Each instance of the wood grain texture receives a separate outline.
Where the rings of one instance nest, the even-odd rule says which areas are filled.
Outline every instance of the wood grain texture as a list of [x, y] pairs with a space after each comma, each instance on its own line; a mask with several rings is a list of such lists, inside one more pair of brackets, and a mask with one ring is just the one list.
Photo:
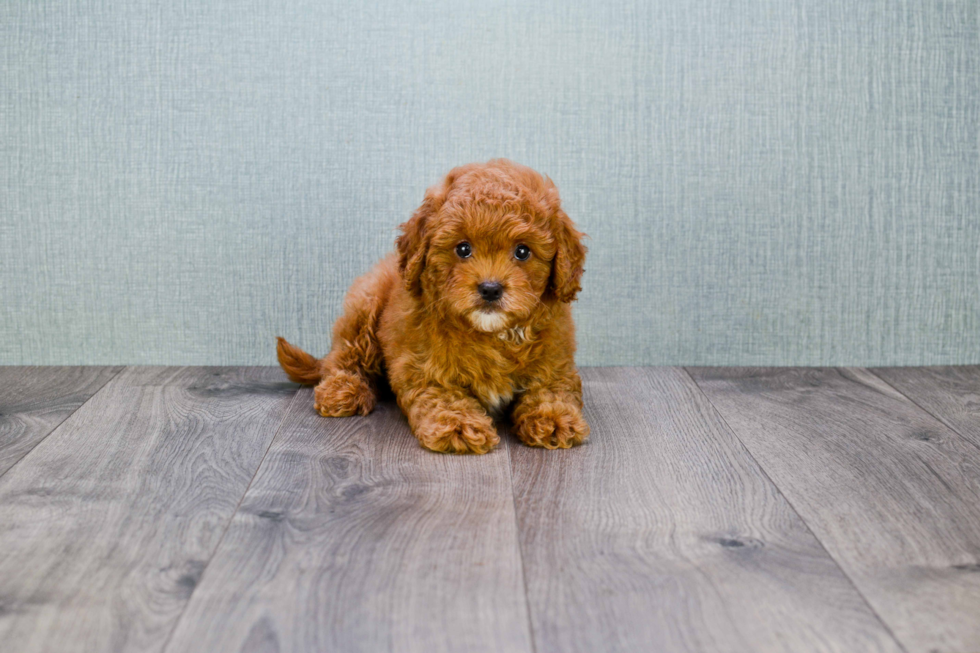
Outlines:
[[395, 405], [382, 403], [371, 416], [328, 420], [314, 413], [310, 389], [300, 393], [186, 611], [167, 650], [177, 653], [188, 651], [418, 651], [424, 653], [447, 651], [531, 651], [506, 448], [482, 456], [447, 456], [421, 449]]
[[977, 449], [865, 369], [795, 369], [717, 368], [690, 371], [723, 417], [910, 653], [980, 651], [980, 457]]
[[282, 419], [297, 386], [283, 382], [282, 372], [268, 368], [129, 368], [116, 377], [0, 479], [0, 639], [4, 651], [157, 651], [163, 647]]
[[980, 366], [937, 366], [909, 368], [875, 368], [871, 370], [918, 405], [975, 445], [980, 447]]
[[72, 413], [120, 371], [121, 367], [6, 367], [0, 367], [0, 476], [22, 458]]
[[899, 647], [868, 605], [714, 411], [688, 375], [679, 368], [608, 368], [582, 370], [585, 387], [585, 414], [593, 429], [589, 444], [570, 451], [552, 452], [519, 447], [512, 448], [515, 495], [536, 651], [899, 651]]

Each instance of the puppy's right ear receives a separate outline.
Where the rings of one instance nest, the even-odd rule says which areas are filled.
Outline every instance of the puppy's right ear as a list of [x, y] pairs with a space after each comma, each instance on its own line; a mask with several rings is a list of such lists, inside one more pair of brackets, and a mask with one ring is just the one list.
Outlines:
[[432, 226], [430, 222], [442, 206], [450, 189], [458, 178], [476, 166], [472, 164], [455, 167], [446, 176], [442, 182], [431, 187], [427, 190], [422, 203], [409, 220], [400, 226], [402, 233], [396, 240], [400, 270], [407, 289], [416, 297], [421, 297], [422, 293], [421, 277], [425, 266]]
[[421, 276], [425, 266], [429, 237], [427, 226], [429, 221], [438, 211], [445, 199], [446, 183], [429, 188], [422, 203], [409, 220], [400, 226], [402, 233], [396, 240], [400, 270], [407, 289], [416, 297], [422, 296]]

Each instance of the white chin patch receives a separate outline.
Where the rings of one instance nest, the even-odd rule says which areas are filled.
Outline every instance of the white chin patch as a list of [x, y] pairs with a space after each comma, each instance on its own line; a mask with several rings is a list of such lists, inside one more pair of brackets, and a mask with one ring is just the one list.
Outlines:
[[469, 313], [469, 319], [477, 330], [489, 333], [493, 333], [504, 329], [508, 321], [506, 314], [499, 312], [494, 312], [490, 313], [477, 310]]

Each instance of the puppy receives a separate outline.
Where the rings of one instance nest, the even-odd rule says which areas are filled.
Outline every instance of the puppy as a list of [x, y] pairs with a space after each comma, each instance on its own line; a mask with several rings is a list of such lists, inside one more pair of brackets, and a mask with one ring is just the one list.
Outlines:
[[503, 417], [509, 409], [516, 434], [525, 444], [553, 449], [571, 447], [586, 439], [590, 430], [582, 415], [581, 381], [574, 364], [575, 338], [570, 306], [579, 291], [586, 251], [581, 234], [561, 208], [558, 191], [551, 180], [524, 166], [499, 159], [455, 168], [438, 184], [428, 189], [421, 205], [401, 228], [396, 251], [354, 282], [344, 302], [344, 312], [334, 325], [332, 351], [321, 361], [278, 338], [278, 360], [291, 380], [316, 386], [314, 407], [323, 416], [367, 415], [375, 406], [378, 382], [386, 376], [415, 436], [424, 447], [436, 452], [487, 453], [499, 442], [492, 417]]

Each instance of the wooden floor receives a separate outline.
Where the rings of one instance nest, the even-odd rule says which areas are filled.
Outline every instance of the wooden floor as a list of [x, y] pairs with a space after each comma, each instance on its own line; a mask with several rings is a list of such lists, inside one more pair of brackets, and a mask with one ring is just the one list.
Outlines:
[[502, 446], [487, 456], [446, 456], [421, 450], [396, 407], [385, 403], [367, 418], [325, 419], [313, 413], [311, 390], [288, 383], [277, 368], [10, 368], [0, 368], [0, 651], [70, 651], [324, 651], [556, 651], [833, 651], [980, 652], [980, 367], [894, 369], [608, 368], [583, 370], [590, 443], [569, 451], [525, 448], [502, 427]]

